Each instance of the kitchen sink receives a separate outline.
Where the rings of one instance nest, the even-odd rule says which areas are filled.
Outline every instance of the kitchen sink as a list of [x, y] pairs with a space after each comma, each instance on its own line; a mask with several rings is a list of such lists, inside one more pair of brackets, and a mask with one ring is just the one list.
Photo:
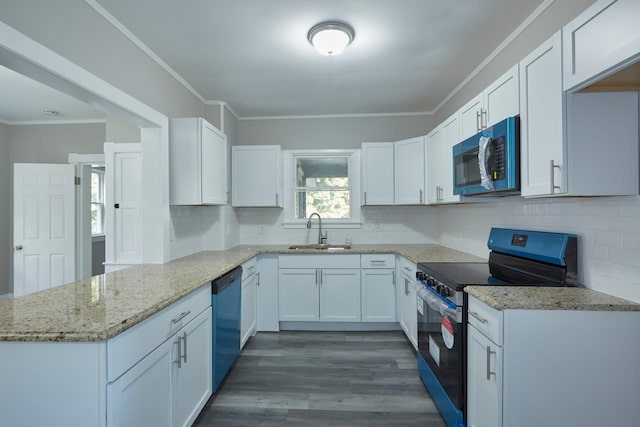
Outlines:
[[300, 245], [293, 245], [289, 246], [289, 249], [298, 250], [313, 250], [311, 249], [320, 250], [342, 250], [351, 249], [351, 244], [336, 244], [338, 245], [330, 244], [302, 244]]

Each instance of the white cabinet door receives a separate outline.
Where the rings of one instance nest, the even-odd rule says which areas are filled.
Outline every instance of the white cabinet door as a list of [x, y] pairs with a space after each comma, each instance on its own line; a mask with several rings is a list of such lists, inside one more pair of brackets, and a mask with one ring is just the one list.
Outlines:
[[282, 172], [282, 151], [280, 145], [267, 145], [263, 146], [232, 146], [232, 206], [237, 207], [282, 207]]
[[432, 204], [440, 203], [440, 190], [442, 183], [442, 176], [444, 156], [443, 147], [443, 143], [444, 133], [441, 125], [432, 131], [426, 136], [425, 151], [426, 155], [425, 162], [427, 166], [426, 181], [425, 186], [427, 194], [427, 203]]
[[566, 192], [565, 143], [564, 116], [564, 105], [565, 99], [562, 88], [561, 34], [557, 33], [526, 57], [520, 62], [521, 124], [521, 195], [526, 196], [538, 196]]
[[279, 321], [319, 321], [319, 270], [315, 269], [279, 269]]
[[[172, 365], [173, 373], [173, 390], [174, 406], [173, 417], [174, 421], [173, 426], [190, 426], [195, 420], [211, 395], [212, 391], [212, 321], [211, 306], [187, 324], [178, 332]], [[180, 358], [179, 364], [174, 362]]]
[[212, 125], [202, 119], [202, 128], [201, 132], [202, 144], [201, 166], [202, 174], [202, 204], [223, 205], [227, 203], [227, 186], [228, 175], [227, 171], [228, 159], [227, 139], [225, 135]]
[[461, 199], [459, 195], [453, 195], [454, 182], [453, 171], [453, 146], [460, 142], [460, 134], [459, 115], [455, 114], [442, 123], [442, 148], [440, 153], [441, 159], [441, 169], [440, 174], [441, 178], [440, 187], [440, 203], [448, 203], [459, 202]]
[[363, 143], [361, 160], [362, 164], [361, 172], [362, 174], [362, 205], [394, 205], [394, 143], [382, 142], [384, 143]]
[[460, 137], [462, 141], [478, 133], [481, 129], [483, 107], [483, 94], [481, 93], [465, 104], [459, 111], [460, 129]]
[[218, 205], [227, 203], [227, 173], [228, 163], [227, 140], [226, 135], [202, 118], [179, 118], [170, 120], [170, 203], [174, 205]]
[[278, 273], [279, 259], [278, 255], [260, 255], [258, 258], [257, 297], [257, 312], [256, 331], [266, 331], [277, 332], [279, 329], [279, 314], [278, 309], [279, 305], [278, 294]]
[[256, 329], [257, 294], [257, 281], [258, 273], [254, 273], [242, 281], [241, 304], [241, 348], [243, 348], [246, 342]]
[[519, 97], [519, 75], [518, 64], [515, 65], [483, 91], [484, 102], [484, 127], [488, 127], [493, 125], [506, 118], [518, 115], [520, 110]]
[[173, 402], [172, 389], [172, 370], [174, 349], [177, 345], [175, 338], [166, 341], [114, 382], [107, 386], [107, 425], [115, 427], [130, 426], [152, 427], [161, 426], [171, 427]]
[[394, 146], [395, 205], [414, 204], [423, 204], [425, 199], [424, 189], [425, 179], [424, 148], [424, 137], [413, 138], [396, 142]]
[[333, 322], [361, 322], [361, 302], [360, 273], [360, 269], [319, 269], [320, 295], [319, 294], [320, 305], [320, 313], [319, 320]]
[[599, 0], [562, 29], [564, 57], [563, 73], [564, 79], [564, 90], [576, 90], [636, 60], [640, 51], [640, 32], [638, 28], [638, 21], [640, 17], [640, 3], [636, 0]]
[[362, 322], [396, 322], [396, 300], [395, 269], [362, 269], [361, 276]]
[[469, 324], [468, 331], [468, 349], [467, 362], [468, 366], [467, 393], [467, 426], [472, 427], [502, 426], [502, 379], [503, 375], [502, 362], [502, 349], [487, 338], [474, 327]]

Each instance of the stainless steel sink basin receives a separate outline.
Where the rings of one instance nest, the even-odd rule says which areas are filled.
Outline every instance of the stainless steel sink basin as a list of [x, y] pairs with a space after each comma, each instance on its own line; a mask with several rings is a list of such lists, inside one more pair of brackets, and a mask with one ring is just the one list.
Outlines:
[[336, 245], [332, 244], [303, 244], [301, 245], [293, 245], [289, 246], [289, 249], [298, 250], [342, 250], [351, 249], [351, 244], [340, 244]]

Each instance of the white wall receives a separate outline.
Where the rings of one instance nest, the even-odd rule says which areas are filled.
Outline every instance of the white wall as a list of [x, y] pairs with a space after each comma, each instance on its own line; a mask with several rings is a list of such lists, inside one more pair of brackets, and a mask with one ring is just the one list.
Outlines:
[[523, 199], [519, 197], [508, 197], [496, 203], [483, 203], [443, 207], [438, 210], [439, 241], [442, 245], [485, 257], [489, 255], [486, 246], [487, 237], [491, 227], [500, 227], [574, 233], [578, 235], [580, 283], [590, 288], [640, 302], [640, 196], [622, 197], [530, 199]]
[[9, 126], [4, 124], [0, 123], [0, 296], [12, 292], [12, 284], [10, 278], [10, 266], [12, 263], [12, 250], [11, 252], [13, 238], [11, 228], [11, 222], [10, 218], [12, 210], [10, 200], [10, 191], [12, 168], [9, 157]]

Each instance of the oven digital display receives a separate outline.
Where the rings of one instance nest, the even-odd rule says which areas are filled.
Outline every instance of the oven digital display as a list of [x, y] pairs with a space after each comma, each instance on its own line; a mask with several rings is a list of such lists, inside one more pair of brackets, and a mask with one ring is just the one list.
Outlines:
[[512, 238], [511, 244], [514, 246], [525, 247], [527, 243], [528, 235], [520, 234], [514, 234]]

